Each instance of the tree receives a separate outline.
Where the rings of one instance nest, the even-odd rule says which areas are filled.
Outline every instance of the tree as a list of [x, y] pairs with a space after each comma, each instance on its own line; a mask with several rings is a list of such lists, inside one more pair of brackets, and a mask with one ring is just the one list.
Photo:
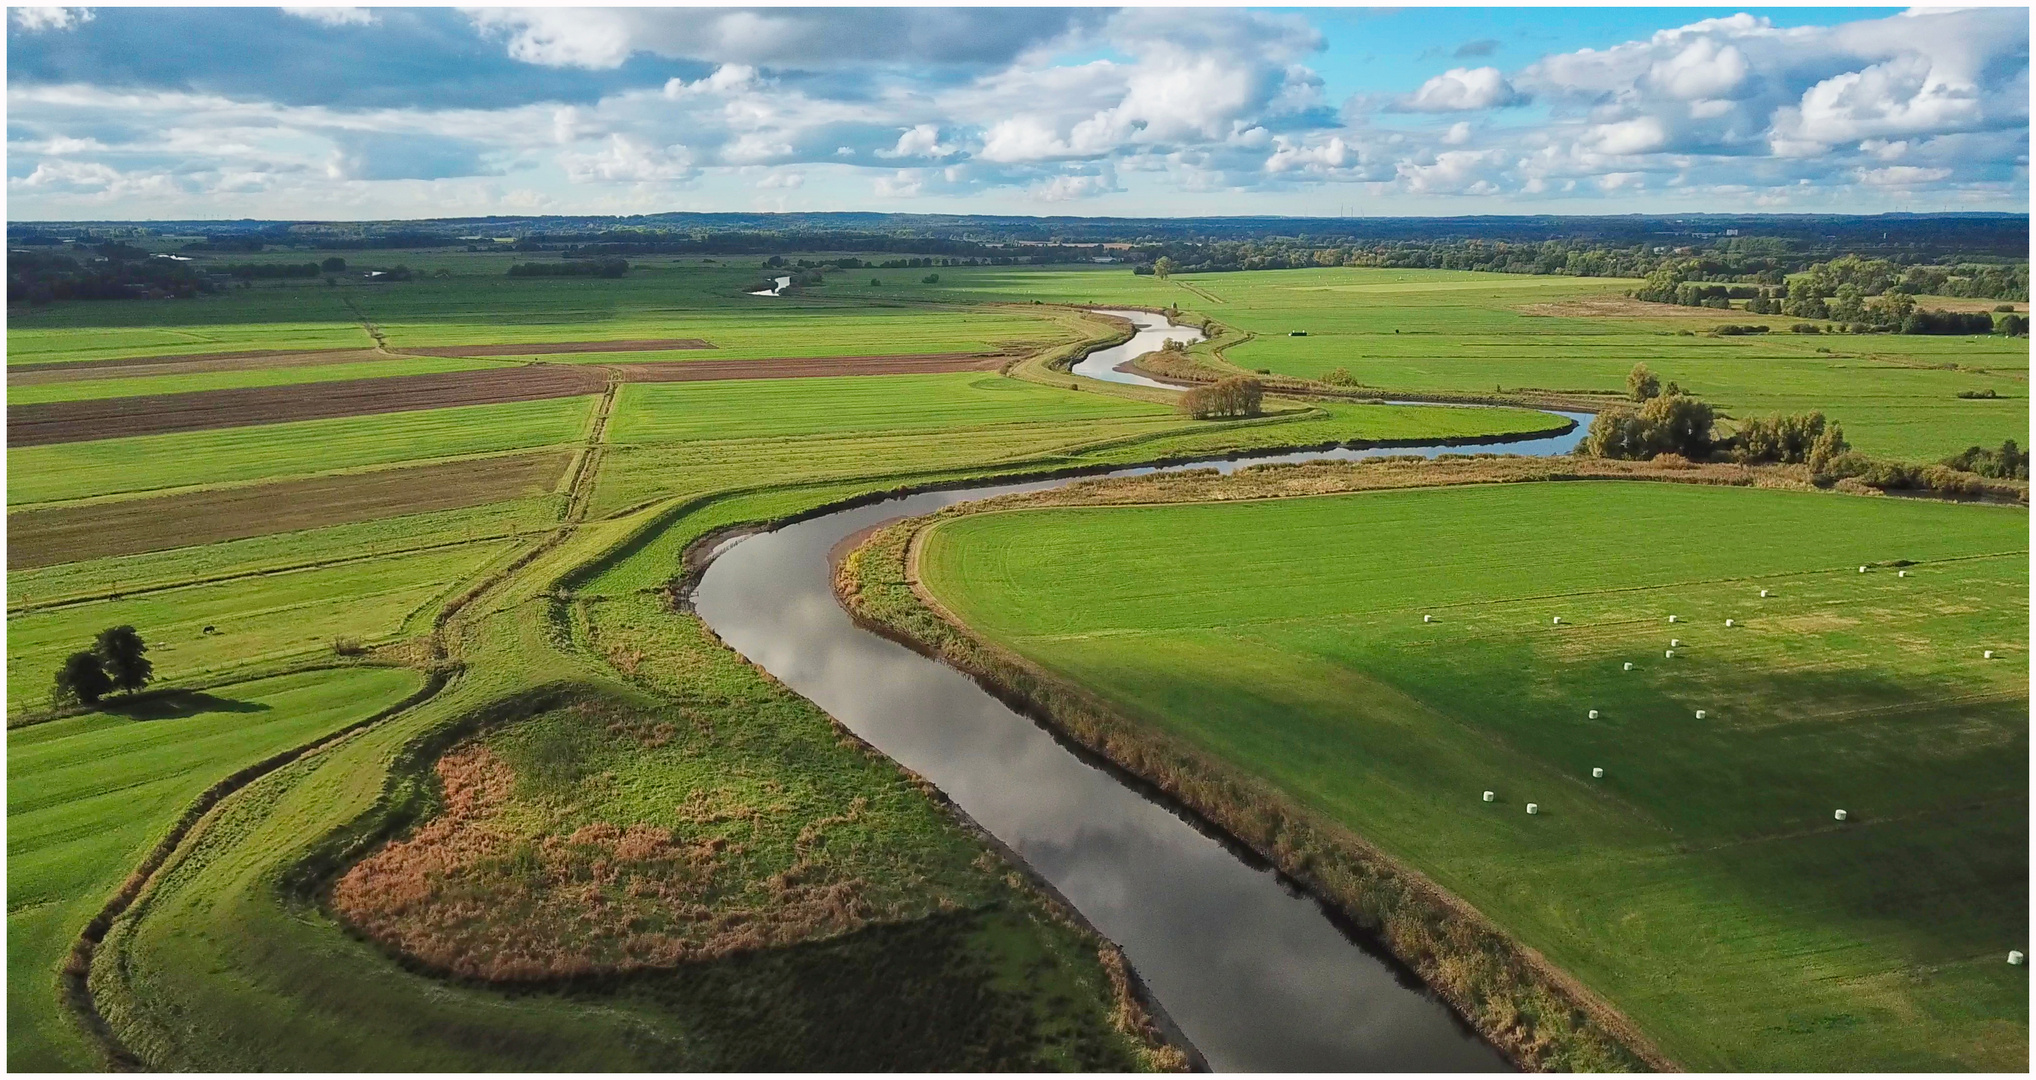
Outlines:
[[1244, 376], [1232, 376], [1211, 385], [1198, 387], [1183, 394], [1178, 405], [1182, 412], [1199, 419], [1258, 415], [1262, 406], [1263, 386], [1257, 379]]
[[152, 662], [145, 657], [147, 646], [134, 627], [123, 625], [103, 630], [97, 637], [94, 650], [114, 688], [127, 692], [139, 690], [153, 678]]
[[1161, 256], [1153, 263], [1153, 272], [1156, 277], [1162, 280], [1166, 279], [1178, 268], [1176, 263], [1170, 256]]
[[1812, 444], [1806, 460], [1814, 473], [1823, 473], [1831, 461], [1847, 452], [1850, 448], [1842, 433], [1842, 429], [1838, 424], [1832, 423], [1825, 427]]
[[89, 651], [79, 651], [70, 655], [56, 673], [52, 695], [53, 702], [60, 705], [72, 703], [95, 704], [113, 687], [112, 679], [106, 673], [98, 656]]
[[1658, 396], [1660, 392], [1660, 381], [1643, 362], [1635, 365], [1629, 373], [1626, 384], [1629, 397], [1634, 401], [1643, 402]]
[[324, 259], [319, 265], [321, 271], [328, 273], [335, 273], [345, 271], [347, 264], [344, 258], [335, 256]]
[[1709, 405], [1696, 398], [1678, 393], [1659, 396], [1648, 400], [1637, 413], [1622, 409], [1608, 409], [1599, 413], [1577, 449], [1582, 455], [1646, 461], [1664, 453], [1675, 453], [1694, 461], [1708, 459], [1712, 448], [1711, 431], [1715, 417]]

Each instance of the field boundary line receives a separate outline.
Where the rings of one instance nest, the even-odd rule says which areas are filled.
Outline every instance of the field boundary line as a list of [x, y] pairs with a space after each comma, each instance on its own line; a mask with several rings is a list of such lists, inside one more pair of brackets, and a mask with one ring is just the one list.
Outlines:
[[58, 972], [58, 996], [100, 1051], [112, 1071], [140, 1071], [147, 1066], [121, 1043], [101, 1014], [89, 984], [92, 965], [98, 949], [115, 922], [133, 905], [190, 834], [223, 800], [256, 780], [303, 757], [429, 701], [453, 681], [457, 673], [440, 670], [428, 673], [422, 685], [403, 699], [375, 713], [234, 772], [210, 786], [193, 801], [100, 910], [80, 932]]

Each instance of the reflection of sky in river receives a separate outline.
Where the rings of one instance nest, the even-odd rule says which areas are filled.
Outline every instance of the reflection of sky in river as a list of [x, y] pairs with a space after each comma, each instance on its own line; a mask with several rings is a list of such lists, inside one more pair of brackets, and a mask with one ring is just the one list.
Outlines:
[[961, 673], [853, 625], [831, 595], [827, 554], [838, 540], [874, 523], [997, 492], [1052, 486], [1056, 481], [956, 492], [927, 493], [827, 516], [742, 540], [714, 561], [694, 597], [698, 611], [727, 643], [824, 708], [884, 752], [936, 784], [982, 825], [1016, 850], [1126, 953], [1157, 998], [1216, 1068], [1230, 1070], [1487, 1070], [1505, 1067], [1496, 1053], [1469, 1034], [1443, 1006], [1348, 939], [1312, 900], [1290, 894], [1272, 873], [1252, 867], [1166, 809], [1064, 749], [1044, 730], [1001, 704]]
[[1181, 388], [1134, 373], [1116, 370], [1117, 366], [1159, 349], [1166, 340], [1177, 340], [1189, 345], [1204, 340], [1206, 335], [1198, 328], [1187, 326], [1168, 326], [1165, 316], [1134, 310], [1097, 310], [1101, 314], [1118, 316], [1130, 320], [1139, 329], [1132, 339], [1122, 344], [1094, 352], [1070, 368], [1073, 373], [1102, 381], [1174, 390]]

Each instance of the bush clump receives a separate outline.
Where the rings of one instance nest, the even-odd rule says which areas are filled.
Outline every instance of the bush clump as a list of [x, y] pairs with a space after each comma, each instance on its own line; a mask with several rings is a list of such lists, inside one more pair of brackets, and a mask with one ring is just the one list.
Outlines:
[[1211, 385], [1198, 387], [1183, 394], [1178, 407], [1182, 412], [1198, 419], [1256, 416], [1261, 412], [1263, 386], [1257, 379], [1244, 376], [1232, 376]]
[[1713, 444], [1711, 433], [1715, 418], [1712, 408], [1697, 398], [1678, 392], [1670, 392], [1648, 399], [1638, 412], [1622, 409], [1607, 409], [1596, 416], [1576, 452], [1587, 456], [1631, 460], [1650, 460], [1661, 454], [1674, 453], [1695, 462], [1709, 459]]
[[1975, 445], [1955, 456], [1945, 459], [1943, 464], [1950, 468], [1992, 479], [2025, 480], [2030, 479], [2030, 453], [2020, 449], [2016, 441], [2009, 438], [1995, 451]]
[[1797, 464], [1823, 462], [1850, 449], [1840, 427], [1829, 423], [1820, 411], [1747, 419], [1733, 439], [1732, 460], [1747, 464], [1768, 463]]

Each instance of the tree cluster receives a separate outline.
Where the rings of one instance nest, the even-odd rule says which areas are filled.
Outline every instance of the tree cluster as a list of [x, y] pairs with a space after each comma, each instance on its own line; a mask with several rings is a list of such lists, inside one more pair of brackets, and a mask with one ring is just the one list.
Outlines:
[[1713, 449], [1712, 430], [1715, 418], [1712, 408], [1701, 400], [1673, 390], [1648, 398], [1638, 411], [1612, 407], [1598, 413], [1576, 451], [1581, 454], [1614, 459], [1647, 460], [1670, 452], [1692, 460], [1707, 460]]
[[158, 258], [126, 245], [108, 244], [94, 257], [75, 250], [10, 250], [7, 259], [9, 303], [43, 304], [61, 300], [99, 300], [176, 297], [184, 298], [215, 291], [213, 283], [189, 263]]
[[2028, 480], [2030, 476], [2030, 453], [2020, 449], [2015, 440], [2009, 438], [1995, 451], [1975, 445], [1943, 462], [1947, 467], [1994, 479]]
[[1850, 449], [1840, 426], [1829, 422], [1821, 411], [1754, 418], [1745, 421], [1733, 438], [1731, 452], [1733, 459], [1743, 463], [1811, 464], [1814, 469]]
[[1181, 397], [1178, 407], [1183, 413], [1198, 419], [1244, 417], [1259, 415], [1262, 405], [1263, 385], [1256, 379], [1245, 376], [1232, 376], [1210, 385], [1200, 386], [1185, 392]]
[[91, 649], [74, 652], [67, 657], [56, 673], [52, 690], [52, 704], [59, 707], [78, 703], [95, 704], [110, 692], [119, 691], [131, 693], [145, 687], [153, 678], [152, 662], [146, 658], [147, 646], [134, 627], [122, 625], [101, 631]]

